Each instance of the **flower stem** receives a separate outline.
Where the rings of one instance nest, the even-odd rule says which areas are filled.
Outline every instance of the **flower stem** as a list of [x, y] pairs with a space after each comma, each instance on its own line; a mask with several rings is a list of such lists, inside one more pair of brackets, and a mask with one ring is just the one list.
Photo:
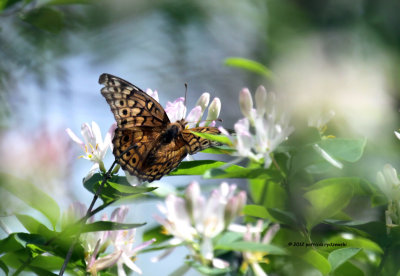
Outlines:
[[59, 276], [62, 276], [64, 273], [68, 263], [71, 257], [76, 244], [82, 231], [83, 227], [85, 224], [87, 220], [92, 214], [92, 210], [104, 186], [107, 181], [111, 176], [111, 173], [114, 167], [117, 163], [117, 159], [116, 159], [111, 166], [107, 172], [103, 177], [102, 183], [101, 184], [97, 190], [87, 211], [85, 217], [82, 218], [82, 222], [78, 232], [75, 237], [68, 251], [64, 262], [61, 269], [60, 268]]

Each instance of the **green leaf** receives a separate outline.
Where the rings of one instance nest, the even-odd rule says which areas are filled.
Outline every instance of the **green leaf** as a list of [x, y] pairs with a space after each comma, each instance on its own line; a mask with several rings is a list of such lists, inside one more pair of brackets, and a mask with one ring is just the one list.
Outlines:
[[224, 144], [228, 145], [232, 145], [232, 143], [230, 139], [226, 136], [222, 135], [218, 135], [214, 134], [205, 133], [190, 131], [195, 135], [205, 139], [218, 142]]
[[267, 208], [268, 213], [278, 222], [283, 223], [281, 224], [291, 225], [289, 226], [297, 225], [298, 223], [296, 219], [296, 217], [293, 213], [275, 208]]
[[187, 262], [190, 266], [194, 268], [198, 271], [204, 275], [222, 275], [230, 271], [229, 267], [224, 269], [215, 268], [206, 266], [198, 263], [199, 262]]
[[62, 29], [64, 25], [62, 13], [54, 9], [47, 7], [43, 7], [31, 10], [27, 13], [21, 16], [24, 21], [29, 23], [38, 28], [55, 34], [59, 33]]
[[219, 168], [215, 168], [211, 169], [204, 173], [203, 177], [206, 179], [219, 178], [237, 178], [256, 179], [260, 179], [279, 180], [281, 177], [280, 173], [274, 170], [267, 169], [263, 168], [246, 168], [236, 165], [232, 165], [224, 169]]
[[333, 272], [333, 276], [341, 276], [345, 275], [358, 276], [365, 276], [366, 274], [359, 268], [350, 262], [346, 262], [334, 271]]
[[50, 270], [59, 270], [61, 267], [64, 261], [65, 256], [59, 257], [61, 256], [45, 256], [41, 255], [34, 258], [31, 263], [32, 266], [39, 267], [43, 269]]
[[200, 152], [203, 152], [201, 153], [218, 154], [226, 154], [231, 155], [236, 152], [236, 150], [229, 147], [230, 146], [225, 146], [223, 145], [221, 146], [215, 147], [211, 147], [206, 149]]
[[30, 233], [35, 234], [39, 234], [44, 236], [48, 238], [54, 236], [54, 232], [49, 229], [38, 221], [30, 216], [26, 215], [18, 214], [16, 216], [17, 218], [21, 223]]
[[0, 11], [1, 11], [13, 6], [19, 2], [23, 1], [21, 0], [1, 0], [0, 3]]
[[52, 0], [46, 3], [47, 6], [52, 5], [64, 5], [81, 4], [89, 4], [95, 2], [92, 0]]
[[30, 265], [29, 264], [28, 268], [37, 274], [37, 275], [50, 276], [56, 276], [59, 274], [55, 274], [50, 271], [47, 270], [42, 268]]
[[273, 73], [265, 66], [255, 61], [243, 58], [232, 57], [230, 58], [225, 59], [225, 65], [233, 67], [235, 67], [247, 70], [264, 76], [269, 79], [273, 79], [274, 77]]
[[256, 205], [246, 205], [243, 210], [243, 213], [246, 215], [261, 218], [265, 219], [269, 217], [269, 216], [268, 212], [264, 206]]
[[[203, 175], [207, 170], [220, 167], [226, 164], [226, 163], [221, 161], [207, 160], [197, 160], [193, 161], [183, 161], [176, 170], [172, 171], [169, 175]], [[234, 165], [233, 165], [236, 169], [240, 166]]]
[[5, 264], [1, 259], [0, 261], [0, 267], [7, 276], [9, 272], [8, 266], [7, 268], [6, 262]]
[[84, 225], [82, 233], [83, 232], [91, 232], [100, 231], [119, 230], [126, 230], [143, 226], [147, 223], [130, 224], [120, 223], [119, 223], [108, 221], [98, 221], [93, 223], [87, 224]]
[[275, 255], [285, 255], [288, 253], [284, 249], [274, 245], [270, 244], [264, 244], [256, 242], [238, 241], [234, 241], [236, 242], [224, 243], [220, 243], [216, 244], [214, 248], [217, 249], [236, 251], [240, 251], [261, 252], [270, 254]]
[[23, 249], [23, 247], [16, 237], [16, 235], [18, 234], [15, 233], [11, 234], [6, 238], [2, 240], [0, 240], [0, 255], [1, 253], [17, 251]]
[[354, 162], [358, 161], [361, 157], [363, 153], [364, 149], [366, 145], [366, 139], [347, 139], [336, 138], [332, 139], [327, 139], [319, 141], [317, 144], [330, 155], [336, 159], [345, 161], [350, 162]]
[[[156, 187], [132, 186], [127, 182], [126, 177], [118, 176], [114, 176], [106, 182], [101, 192], [100, 197], [105, 204], [112, 202], [116, 200], [126, 199], [152, 191], [158, 188]], [[103, 180], [103, 176], [96, 172], [88, 181], [84, 182], [84, 187], [88, 190], [95, 194], [97, 191]]]
[[357, 254], [362, 249], [358, 248], [343, 248], [332, 251], [329, 255], [328, 260], [329, 262], [333, 271]]
[[306, 253], [301, 255], [300, 257], [307, 262], [316, 268], [324, 275], [328, 274], [331, 270], [331, 266], [327, 259], [315, 250], [308, 250]]
[[59, 205], [49, 196], [36, 187], [35, 185], [25, 180], [20, 179], [16, 177], [4, 173], [0, 173], [0, 186], [16, 196], [28, 205], [37, 210], [47, 217], [53, 226], [54, 227], [56, 225], [60, 215]]
[[309, 230], [314, 226], [324, 220], [332, 217], [348, 205], [353, 195], [353, 186], [351, 180], [344, 178], [332, 178], [323, 180], [317, 183], [311, 188], [314, 188], [304, 194], [304, 198], [307, 199], [311, 206], [306, 206], [307, 213], [306, 215], [307, 227]]
[[161, 226], [157, 226], [145, 231], [142, 236], [143, 241], [147, 241], [152, 239], [154, 238], [157, 240], [152, 244], [154, 245], [159, 244], [165, 241], [170, 239], [172, 236], [163, 233], [163, 227]]

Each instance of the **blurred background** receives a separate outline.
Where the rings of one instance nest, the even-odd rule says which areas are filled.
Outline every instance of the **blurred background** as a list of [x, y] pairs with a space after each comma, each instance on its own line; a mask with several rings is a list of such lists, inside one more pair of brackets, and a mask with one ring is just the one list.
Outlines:
[[[76, 158], [81, 154], [77, 145], [73, 145], [65, 132], [67, 127], [79, 134], [81, 123], [97, 121], [104, 135], [114, 120], [106, 101], [101, 95], [97, 77], [102, 73], [109, 73], [125, 79], [144, 89], [150, 88], [158, 91], [162, 105], [184, 95], [184, 83], [188, 83], [188, 109], [192, 108], [200, 95], [206, 91], [222, 100], [221, 119], [225, 128], [231, 128], [241, 116], [237, 94], [245, 86], [253, 92], [261, 84], [281, 98], [281, 104], [290, 114], [297, 133], [307, 127], [308, 116], [322, 116], [332, 110], [336, 115], [329, 124], [327, 134], [348, 138], [368, 138], [365, 156], [350, 173], [374, 182], [376, 173], [387, 162], [399, 169], [398, 155], [400, 143], [392, 132], [399, 128], [400, 62], [400, 2], [396, 0], [363, 0], [345, 1], [291, 0], [213, 1], [209, 0], [181, 1], [117, 0], [113, 1], [57, 0], [49, 1], [1, 0], [0, 7], [0, 169], [31, 180], [50, 194], [64, 209], [72, 202], [77, 200], [89, 204], [92, 195], [82, 187], [82, 179], [92, 165], [85, 160]], [[257, 61], [274, 72], [271, 78], [224, 64], [228, 57], [239, 57]], [[19, 226], [9, 216], [18, 208], [24, 208], [2, 190], [0, 212], [14, 232]], [[157, 212], [152, 201], [131, 208], [131, 220], [137, 222], [152, 221], [151, 215]], [[171, 272], [180, 264], [185, 253], [183, 248], [181, 254], [160, 262], [157, 267]], [[137, 262], [147, 276], [152, 269], [151, 253], [140, 257]], [[167, 177], [160, 182], [187, 185], [188, 179]], [[106, 165], [112, 163], [113, 158], [109, 152]]]

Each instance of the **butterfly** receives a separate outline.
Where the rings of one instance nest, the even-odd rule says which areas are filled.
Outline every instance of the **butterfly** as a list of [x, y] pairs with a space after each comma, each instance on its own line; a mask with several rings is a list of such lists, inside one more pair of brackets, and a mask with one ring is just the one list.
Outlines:
[[186, 127], [187, 123], [184, 119], [171, 123], [166, 113], [161, 105], [149, 95], [139, 88], [125, 80], [109, 74], [102, 74], [99, 79], [99, 83], [105, 86], [101, 90], [101, 94], [105, 97], [117, 122], [117, 126], [113, 140], [113, 153], [122, 168], [143, 181], [151, 182], [159, 179], [176, 168], [185, 157], [189, 154], [194, 154], [207, 148], [220, 145], [218, 142], [212, 141], [195, 135], [191, 132], [196, 132], [214, 134], [218, 134], [221, 132], [215, 127], [197, 127], [189, 129]]

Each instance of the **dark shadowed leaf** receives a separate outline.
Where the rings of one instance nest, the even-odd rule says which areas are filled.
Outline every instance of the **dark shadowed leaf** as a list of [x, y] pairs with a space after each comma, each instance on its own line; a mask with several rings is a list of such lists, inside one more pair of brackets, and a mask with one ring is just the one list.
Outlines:
[[22, 16], [22, 20], [29, 23], [38, 28], [55, 34], [59, 33], [62, 29], [64, 25], [62, 13], [54, 9], [47, 7], [43, 7], [34, 9], [23, 15]]
[[83, 227], [83, 231], [81, 232], [91, 232], [100, 231], [119, 230], [126, 230], [143, 226], [147, 223], [129, 224], [119, 223], [108, 221], [98, 221], [93, 223], [87, 224]]

